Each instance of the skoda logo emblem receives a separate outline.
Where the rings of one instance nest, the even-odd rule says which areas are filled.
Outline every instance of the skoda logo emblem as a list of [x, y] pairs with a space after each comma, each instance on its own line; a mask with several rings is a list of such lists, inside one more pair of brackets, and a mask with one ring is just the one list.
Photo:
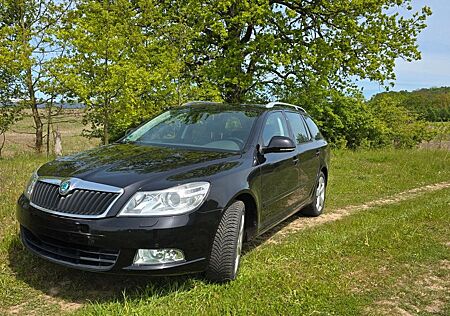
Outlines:
[[70, 187], [70, 183], [71, 184], [69, 180], [64, 180], [66, 181], [61, 182], [59, 188], [59, 193], [62, 195], [66, 195], [69, 191]]

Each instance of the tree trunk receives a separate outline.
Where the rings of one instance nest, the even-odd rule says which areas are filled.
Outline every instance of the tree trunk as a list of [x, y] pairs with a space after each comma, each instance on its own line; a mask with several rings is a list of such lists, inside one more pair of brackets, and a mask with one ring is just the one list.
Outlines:
[[109, 144], [109, 111], [108, 113], [109, 107], [109, 101], [107, 98], [105, 101], [104, 109], [103, 136], [103, 142], [105, 145]]
[[51, 118], [51, 111], [53, 103], [52, 101], [49, 107], [48, 105], [47, 120], [47, 131], [46, 148], [46, 152], [48, 158], [50, 154], [50, 136]]
[[105, 145], [109, 144], [109, 132], [108, 130], [109, 126], [108, 121], [105, 117], [104, 128], [104, 133], [103, 137], [104, 139], [104, 143]]
[[58, 129], [55, 131], [54, 132], [54, 140], [55, 138], [54, 152], [56, 156], [62, 156], [63, 152], [62, 145], [61, 134]]
[[34, 107], [33, 116], [36, 130], [35, 135], [35, 150], [39, 153], [43, 152], [42, 151], [43, 141], [43, 125], [41, 120], [39, 116], [39, 114], [37, 110], [37, 106]]
[[[30, 64], [26, 69], [25, 82], [28, 94], [29, 101], [29, 105], [31, 109], [35, 127], [35, 150], [40, 153], [42, 151], [43, 141], [43, 124], [39, 114], [33, 81], [32, 68]], [[22, 33], [21, 35], [24, 48], [29, 48], [30, 35], [31, 27], [27, 23], [25, 19], [25, 15], [21, 15], [20, 25]], [[27, 58], [31, 61], [32, 57], [30, 54]]]
[[43, 142], [43, 124], [39, 114], [37, 101], [35, 96], [35, 92], [33, 84], [32, 73], [31, 67], [27, 69], [26, 77], [26, 81], [29, 99], [29, 103], [32, 113], [34, 123], [35, 131], [35, 149], [39, 154], [42, 150]]
[[2, 156], [2, 152], [6, 139], [6, 137], [5, 132], [4, 132], [0, 134], [3, 139], [2, 140], [0, 146], [0, 159]]
[[[240, 52], [235, 51], [236, 47], [241, 47], [242, 39], [241, 40], [242, 26], [237, 23], [231, 21], [239, 14], [239, 10], [237, 4], [235, 3], [230, 6], [228, 11], [229, 19], [227, 26], [227, 32], [230, 40], [234, 42], [234, 45], [227, 44], [223, 46], [223, 56], [233, 56], [233, 61], [228, 66], [230, 69], [230, 73], [238, 79], [239, 83], [228, 82], [225, 84], [224, 99], [225, 103], [239, 104], [244, 102], [244, 94], [240, 82], [245, 73], [242, 69], [242, 64], [244, 63], [245, 55]], [[229, 79], [235, 79], [230, 77]]]

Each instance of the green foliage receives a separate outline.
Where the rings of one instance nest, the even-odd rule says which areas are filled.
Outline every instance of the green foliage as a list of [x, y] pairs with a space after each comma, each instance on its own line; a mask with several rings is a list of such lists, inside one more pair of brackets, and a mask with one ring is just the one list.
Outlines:
[[386, 96], [371, 100], [368, 104], [372, 113], [377, 120], [378, 129], [380, 133], [378, 138], [374, 140], [374, 144], [378, 146], [391, 145], [397, 148], [402, 147], [412, 147], [425, 140], [430, 140], [434, 135], [433, 131], [428, 128], [428, 124], [424, 121], [419, 119], [417, 114], [411, 112], [407, 109], [397, 100], [386, 95]]
[[0, 105], [0, 158], [2, 155], [2, 149], [3, 149], [6, 137], [5, 134], [15, 122], [19, 121], [22, 118], [21, 113], [21, 107], [10, 103], [2, 102]]
[[17, 44], [13, 39], [15, 31], [11, 26], [7, 18], [8, 14], [8, 4], [7, 0], [0, 0], [0, 105], [9, 102], [11, 98], [20, 96], [17, 83], [15, 80], [20, 71], [20, 64], [16, 48]]
[[[197, 99], [232, 102], [257, 102], [288, 97], [306, 105], [325, 130], [325, 134], [338, 146], [360, 147], [382, 142], [372, 140], [379, 132], [376, 122], [359, 95], [353, 98], [355, 79], [365, 78], [385, 84], [395, 79], [394, 68], [396, 57], [411, 61], [421, 58], [415, 41], [431, 11], [427, 6], [416, 12], [411, 7], [411, 0], [329, 1], [234, 0], [183, 0], [179, 1], [131, 0], [104, 1], [94, 0], [56, 1], [47, 0], [35, 1], [0, 0], [0, 88], [6, 86], [8, 76], [15, 79], [7, 84], [14, 97], [23, 99], [33, 110], [37, 139], [40, 132], [41, 141], [36, 140], [36, 147], [42, 146], [42, 124], [36, 104], [62, 97], [82, 103], [86, 106], [84, 122], [91, 127], [85, 135], [102, 138], [105, 144], [119, 137], [128, 129], [166, 107]], [[400, 6], [407, 12], [403, 17], [396, 13]]]
[[297, 90], [291, 86], [282, 98], [288, 102], [300, 105], [313, 117], [327, 140], [332, 143], [334, 147], [341, 148], [347, 147], [352, 148], [364, 147], [367, 142], [376, 132], [376, 128], [374, 125], [374, 119], [360, 94], [346, 95], [337, 91], [322, 91], [319, 89]]
[[373, 97], [374, 100], [381, 98], [387, 95], [391, 98], [397, 100], [402, 106], [415, 113], [422, 119], [433, 122], [446, 121], [450, 121], [450, 87], [442, 87], [438, 88], [421, 89], [410, 92], [405, 91], [395, 92], [387, 92], [378, 94]]
[[[317, 88], [346, 90], [356, 78], [365, 78], [383, 83], [395, 79], [394, 68], [396, 58], [400, 57], [410, 61], [421, 58], [416, 43], [417, 34], [425, 27], [424, 21], [431, 12], [427, 6], [419, 12], [412, 12], [411, 0], [332, 1], [230, 0], [215, 0], [206, 2], [197, 0], [179, 1], [189, 10], [179, 11], [181, 15], [195, 31], [191, 46], [187, 47], [188, 66], [190, 70], [199, 76], [193, 79], [198, 83], [205, 79], [218, 87], [224, 99], [228, 102], [253, 101], [248, 98], [257, 95], [266, 95], [270, 88], [277, 88], [292, 84], [304, 88], [312, 84]], [[392, 11], [401, 6], [410, 12], [410, 17], [403, 17]]]
[[318, 89], [310, 88], [306, 90], [289, 87], [287, 91], [278, 91], [286, 101], [303, 106], [314, 118], [321, 129], [325, 137], [335, 148], [375, 148], [389, 146], [397, 148], [407, 148], [415, 146], [424, 140], [430, 140], [437, 131], [429, 128], [427, 122], [422, 120], [414, 113], [405, 108], [399, 100], [386, 95], [375, 98], [368, 102], [364, 101], [363, 96], [356, 92], [352, 94], [345, 94], [336, 90], [324, 91]]
[[[13, 36], [12, 30], [7, 25], [7, 20], [3, 19], [0, 19], [0, 158], [2, 153], [6, 137], [5, 134], [16, 121], [20, 120], [21, 116], [20, 117], [21, 108], [12, 102], [12, 98], [19, 95], [17, 82], [15, 81], [15, 77], [19, 72], [19, 66], [15, 55], [14, 46], [14, 42], [9, 39]], [[5, 0], [0, 0], [0, 18], [5, 17]]]
[[450, 141], [450, 122], [437, 122], [430, 124], [430, 127], [435, 135], [436, 135], [434, 139], [440, 143], [443, 141]]
[[[78, 2], [76, 8], [69, 13], [65, 22], [65, 27], [58, 32], [57, 36], [69, 49], [68, 53], [55, 61], [53, 67], [59, 83], [66, 94], [85, 104], [87, 108], [85, 122], [91, 124], [90, 136], [102, 137], [105, 143], [118, 137], [128, 128], [151, 116], [165, 106], [179, 104], [198, 94], [198, 89], [184, 82], [181, 73], [183, 65], [178, 45], [185, 45], [183, 35], [178, 25], [171, 26], [170, 17], [165, 17], [157, 4], [152, 1], [140, 1], [136, 3], [125, 0], [111, 2], [84, 0]], [[205, 96], [215, 94], [213, 89], [205, 89], [199, 94]]]
[[14, 104], [5, 104], [5, 103], [0, 106], [0, 136], [1, 136], [6, 132], [9, 130], [10, 126], [22, 118], [21, 113], [22, 109], [18, 106]]
[[[59, 46], [53, 35], [56, 29], [61, 27], [61, 19], [70, 7], [71, 0], [61, 0], [57, 1], [49, 0], [0, 0], [0, 57], [0, 88], [7, 87], [2, 94], [8, 94], [8, 99], [20, 100], [21, 105], [31, 109], [34, 122], [35, 141], [34, 146], [39, 153], [42, 149], [44, 136], [43, 127], [39, 106], [57, 98], [58, 93], [52, 86], [53, 77], [49, 69], [52, 59], [64, 52], [64, 48]], [[4, 73], [8, 74], [8, 83], [4, 82]]]

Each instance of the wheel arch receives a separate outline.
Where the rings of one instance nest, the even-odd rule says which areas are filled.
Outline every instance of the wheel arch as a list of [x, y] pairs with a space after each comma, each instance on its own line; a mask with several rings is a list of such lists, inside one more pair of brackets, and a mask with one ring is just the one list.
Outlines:
[[326, 184], [328, 184], [328, 170], [327, 165], [326, 167], [325, 165], [321, 167], [320, 171], [324, 173], [325, 179]]
[[235, 195], [230, 201], [229, 204], [230, 204], [234, 201], [238, 200], [243, 202], [245, 206], [245, 221], [246, 241], [250, 240], [256, 237], [258, 230], [259, 216], [257, 200], [250, 190], [243, 190]]

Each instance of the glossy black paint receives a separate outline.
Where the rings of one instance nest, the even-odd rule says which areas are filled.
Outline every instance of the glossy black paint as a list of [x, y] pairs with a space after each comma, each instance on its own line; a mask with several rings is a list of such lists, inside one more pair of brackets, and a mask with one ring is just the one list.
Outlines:
[[[261, 138], [261, 131], [268, 112], [283, 111], [283, 108], [267, 109], [252, 105], [251, 110], [259, 113], [249, 138], [242, 152], [208, 151], [190, 148], [153, 146], [135, 144], [117, 143], [97, 148], [73, 155], [57, 159], [42, 166], [38, 171], [38, 176], [74, 177], [90, 181], [124, 188], [124, 193], [108, 212], [106, 218], [94, 219], [84, 219], [53, 215], [33, 208], [25, 196], [18, 198], [17, 217], [21, 225], [37, 236], [45, 236], [68, 241], [74, 244], [120, 249], [119, 260], [109, 272], [133, 272], [144, 270], [152, 274], [164, 275], [203, 271], [208, 262], [214, 236], [224, 210], [234, 199], [242, 199], [246, 204], [247, 238], [251, 238], [267, 230], [312, 201], [313, 193], [318, 173], [322, 170], [328, 175], [329, 151], [327, 142], [323, 139], [312, 139], [301, 144], [296, 144], [290, 128], [290, 137], [275, 137], [273, 148], [289, 148], [289, 150], [271, 152], [264, 148]], [[145, 217], [117, 217], [118, 212], [136, 191], [146, 191], [159, 190], [194, 181], [210, 181], [210, 193], [203, 205], [191, 213], [175, 216]], [[184, 250], [186, 263], [139, 267], [131, 265], [134, 256], [138, 248], [176, 248]]]
[[270, 141], [268, 146], [262, 149], [262, 153], [266, 154], [267, 153], [276, 153], [287, 152], [291, 152], [295, 150], [295, 143], [289, 137], [285, 136], [274, 136]]

